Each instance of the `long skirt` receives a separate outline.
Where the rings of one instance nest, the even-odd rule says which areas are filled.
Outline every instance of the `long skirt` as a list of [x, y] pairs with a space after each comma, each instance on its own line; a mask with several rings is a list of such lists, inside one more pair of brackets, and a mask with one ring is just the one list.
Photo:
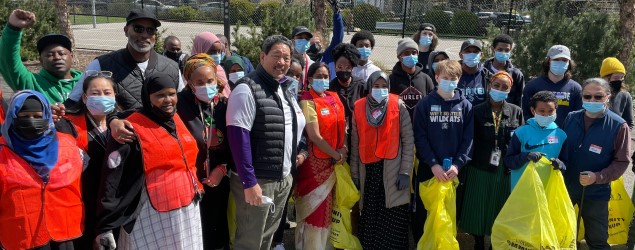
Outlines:
[[333, 164], [331, 159], [320, 159], [309, 153], [309, 156], [303, 165], [298, 168], [298, 172], [295, 195], [296, 197], [296, 215], [297, 225], [295, 235], [295, 239], [296, 249], [326, 249], [330, 233], [332, 206], [332, 191], [335, 184], [335, 177]]
[[359, 225], [359, 236], [363, 249], [408, 249], [409, 204], [405, 204], [391, 208], [386, 208], [386, 199], [384, 186], [383, 169], [383, 162], [366, 165], [366, 173], [364, 187], [363, 203]]
[[140, 213], [135, 222], [132, 232], [129, 234], [122, 228], [119, 239], [118, 249], [127, 250], [153, 250], [160, 249], [183, 250], [203, 250], [203, 244], [200, 211], [198, 202], [194, 201], [189, 205], [185, 207], [167, 212], [159, 212], [154, 209], [148, 199], [141, 209]]
[[505, 203], [510, 193], [510, 176], [504, 167], [500, 166], [493, 172], [479, 169], [471, 165], [467, 165], [467, 179], [463, 206], [467, 209], [462, 210], [461, 218], [459, 222], [459, 227], [467, 233], [475, 235], [491, 235], [491, 230], [495, 219]]

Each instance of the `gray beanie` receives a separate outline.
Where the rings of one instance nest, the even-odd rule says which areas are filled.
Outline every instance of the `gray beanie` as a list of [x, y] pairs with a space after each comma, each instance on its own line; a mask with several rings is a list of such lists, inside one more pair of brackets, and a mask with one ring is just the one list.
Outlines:
[[418, 46], [416, 42], [410, 38], [404, 38], [398, 42], [397, 52], [397, 56], [398, 56], [404, 51], [408, 49], [414, 49], [418, 51]]

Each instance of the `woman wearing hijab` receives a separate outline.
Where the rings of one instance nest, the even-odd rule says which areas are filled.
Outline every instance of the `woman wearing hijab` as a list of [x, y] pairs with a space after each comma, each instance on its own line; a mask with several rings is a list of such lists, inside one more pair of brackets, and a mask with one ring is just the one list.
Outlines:
[[1, 131], [0, 144], [0, 246], [7, 250], [20, 249], [74, 249], [72, 240], [81, 236], [83, 229], [84, 208], [82, 203], [81, 190], [82, 156], [74, 138], [68, 135], [59, 133], [55, 129], [49, 104], [45, 96], [36, 91], [27, 90], [16, 93], [12, 98]]
[[115, 99], [115, 86], [111, 78], [112, 73], [107, 71], [102, 72], [95, 71], [84, 73], [88, 75], [84, 81], [80, 110], [75, 110], [67, 109], [65, 118], [55, 124], [59, 132], [72, 135], [76, 138], [78, 146], [88, 154], [90, 158], [88, 163], [88, 167], [82, 172], [82, 196], [87, 212], [84, 221], [84, 225], [85, 231], [82, 237], [74, 241], [75, 248], [80, 249], [91, 249], [93, 245], [96, 218], [94, 212], [96, 208], [100, 177], [106, 146], [107, 133], [106, 116], [114, 112], [116, 104]]
[[332, 189], [335, 183], [334, 163], [345, 163], [347, 158], [347, 150], [344, 144], [345, 121], [344, 108], [337, 94], [327, 90], [329, 86], [329, 70], [327, 64], [319, 62], [311, 65], [308, 70], [308, 80], [311, 84], [310, 90], [304, 93], [300, 102], [306, 121], [305, 131], [309, 140], [309, 154], [304, 164], [298, 167], [295, 197], [296, 195], [296, 217], [297, 223], [295, 240], [297, 249], [325, 249], [329, 236], [331, 216]]
[[[137, 140], [126, 144], [120, 144], [109, 137], [106, 152], [105, 165], [102, 169], [102, 173], [97, 210], [97, 236], [95, 242], [107, 249], [114, 249], [118, 246], [123, 249], [203, 249], [199, 203], [202, 192], [202, 185], [198, 182], [196, 163], [198, 150], [196, 141], [176, 112], [177, 94], [177, 86], [167, 74], [157, 73], [146, 79], [142, 91], [143, 108], [134, 112], [127, 120], [132, 124]], [[119, 244], [115, 243], [112, 231], [120, 228]]]
[[411, 121], [407, 108], [397, 95], [389, 94], [389, 77], [382, 70], [370, 74], [368, 81], [371, 91], [368, 96], [361, 99], [355, 103], [354, 117], [352, 121], [351, 172], [354, 182], [361, 187], [359, 234], [360, 240], [364, 249], [408, 249], [408, 237], [410, 190], [410, 181], [409, 176], [413, 166], [414, 154], [414, 140]]
[[[225, 49], [224, 45], [220, 39], [214, 34], [210, 32], [199, 32], [195, 37], [193, 41], [191, 54], [193, 55], [201, 53], [205, 53], [209, 55], [213, 58], [216, 64], [217, 77], [221, 79], [225, 83], [229, 82], [228, 81], [225, 71], [221, 65], [225, 58]], [[225, 88], [223, 94], [228, 97], [231, 92], [229, 88]]]
[[229, 56], [231, 57], [227, 57], [223, 62], [222, 61], [224, 70], [227, 74], [227, 75], [229, 82], [228, 82], [231, 88], [234, 88], [236, 84], [241, 78], [245, 76], [245, 66], [243, 61], [241, 57], [239, 56]]
[[196, 160], [199, 180], [204, 184], [205, 195], [201, 201], [201, 217], [203, 229], [204, 249], [229, 249], [229, 233], [227, 217], [227, 206], [229, 195], [229, 178], [226, 178], [228, 170], [227, 165], [232, 162], [231, 154], [226, 137], [226, 127], [225, 118], [227, 106], [227, 97], [220, 93], [226, 87], [224, 83], [218, 79], [214, 60], [208, 54], [202, 53], [191, 56], [185, 64], [183, 77], [187, 82], [185, 89], [178, 93], [177, 112], [196, 141], [199, 150]]

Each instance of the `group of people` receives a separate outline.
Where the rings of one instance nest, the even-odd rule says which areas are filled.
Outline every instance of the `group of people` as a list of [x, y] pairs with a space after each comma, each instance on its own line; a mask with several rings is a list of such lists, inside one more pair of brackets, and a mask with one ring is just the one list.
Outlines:
[[[542, 64], [543, 74], [526, 83], [522, 71], [511, 63], [514, 41], [507, 35], [498, 35], [487, 48], [477, 39], [464, 40], [457, 61], [451, 60], [447, 52], [435, 50], [440, 41], [433, 24], [423, 23], [413, 37], [401, 40], [396, 46], [397, 62], [388, 74], [369, 60], [376, 43], [371, 31], [359, 31], [345, 44], [342, 14], [334, 4], [332, 41], [322, 53], [321, 42], [307, 27], [297, 26], [290, 38], [274, 34], [263, 41], [257, 65], [233, 50], [227, 37], [203, 31], [194, 36], [191, 55], [183, 53], [180, 40], [173, 36], [166, 37], [162, 56], [153, 50], [160, 21], [151, 13], [132, 9], [123, 28], [128, 41], [125, 48], [97, 57], [82, 71], [73, 70], [72, 41], [64, 35], [50, 34], [36, 41], [42, 67], [39, 73], [31, 73], [20, 61], [20, 42], [23, 30], [32, 26], [36, 18], [32, 11], [13, 10], [0, 38], [0, 73], [15, 93], [3, 108], [0, 148], [0, 247], [7, 249], [219, 249], [283, 249], [283, 231], [293, 225], [286, 217], [289, 198], [294, 197], [296, 218], [295, 249], [328, 249], [335, 183], [334, 164], [350, 164], [350, 176], [362, 195], [358, 205], [353, 208], [353, 227], [364, 249], [409, 249], [410, 231], [415, 241], [422, 237], [427, 211], [418, 194], [418, 183], [434, 178], [442, 182], [458, 179], [457, 206], [458, 227], [475, 237], [475, 249], [484, 249], [497, 215], [529, 162], [549, 158], [553, 168], [562, 170], [572, 202], [582, 205], [586, 241], [591, 249], [607, 249], [610, 182], [622, 176], [630, 162], [630, 130], [633, 126], [631, 97], [624, 82], [626, 70], [618, 60], [609, 56], [600, 66], [599, 77], [585, 80], [582, 85], [570, 78], [576, 67], [568, 47], [558, 44], [550, 48]], [[495, 57], [482, 61], [483, 49], [493, 50]], [[536, 169], [542, 178], [547, 178], [549, 169]]]

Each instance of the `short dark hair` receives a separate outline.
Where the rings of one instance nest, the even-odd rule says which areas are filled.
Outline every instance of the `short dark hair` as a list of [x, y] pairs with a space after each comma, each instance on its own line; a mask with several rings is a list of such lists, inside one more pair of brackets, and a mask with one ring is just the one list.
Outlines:
[[104, 79], [111, 83], [112, 86], [115, 94], [117, 93], [117, 90], [114, 82], [112, 78], [108, 77], [98, 74], [90, 76], [89, 76], [84, 79], [82, 89], [84, 94], [86, 93], [92, 82], [93, 81], [97, 79]]
[[509, 44], [513, 46], [514, 42], [512, 37], [506, 34], [502, 34], [495, 37], [492, 43], [492, 47], [495, 48], [498, 44], [499, 43], [504, 43]]
[[282, 44], [286, 45], [293, 53], [293, 46], [290, 40], [287, 38], [281, 35], [273, 35], [268, 37], [263, 41], [263, 43], [261, 49], [261, 51], [265, 53], [266, 54], [268, 54], [274, 45], [278, 44]]
[[171, 36], [167, 36], [164, 40], [164, 47], [169, 41], [173, 41], [175, 40], [179, 41], [181, 40], [177, 37], [173, 35], [169, 35]]
[[371, 49], [373, 49], [375, 45], [375, 41], [374, 36], [370, 31], [363, 30], [354, 34], [352, 38], [351, 39], [351, 44], [355, 46], [358, 41], [367, 39], [370, 41], [371, 45]]
[[537, 105], [538, 102], [553, 103], [554, 103], [556, 108], [557, 108], [558, 104], [558, 100], [554, 93], [550, 91], [539, 91], [532, 96], [530, 100], [530, 106], [535, 109]]
[[331, 74], [331, 73], [328, 65], [323, 62], [314, 62], [309, 68], [307, 72], [307, 76], [305, 76], [306, 78], [311, 77], [313, 76], [318, 69], [322, 67], [326, 68], [329, 73], [329, 78]]
[[359, 64], [360, 58], [360, 54], [356, 47], [354, 45], [346, 43], [343, 43], [338, 45], [333, 49], [332, 54], [333, 58], [333, 62], [336, 62], [340, 57], [344, 57], [350, 61], [353, 67], [355, 67]]

